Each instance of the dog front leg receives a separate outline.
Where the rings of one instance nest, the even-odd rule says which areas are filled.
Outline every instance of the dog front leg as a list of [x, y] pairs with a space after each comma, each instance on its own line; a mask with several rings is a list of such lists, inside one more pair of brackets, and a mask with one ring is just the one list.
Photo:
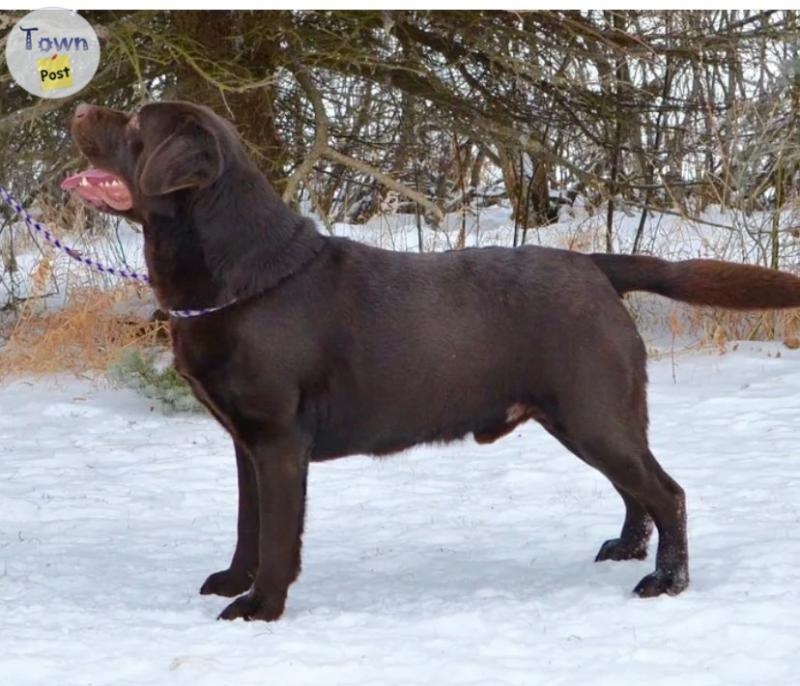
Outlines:
[[221, 613], [220, 618], [273, 621], [280, 617], [284, 609], [288, 588], [300, 572], [301, 540], [303, 529], [310, 439], [302, 435], [292, 434], [279, 437], [256, 440], [246, 447], [251, 457], [258, 489], [257, 503], [259, 516], [258, 545], [258, 567], [250, 591], [238, 598]]
[[244, 592], [250, 588], [258, 566], [258, 540], [259, 522], [257, 477], [250, 457], [244, 448], [238, 442], [234, 441], [236, 457], [238, 489], [238, 502], [237, 539], [234, 553], [229, 568], [210, 575], [200, 589], [200, 593], [205, 595], [210, 594], [232, 597]]

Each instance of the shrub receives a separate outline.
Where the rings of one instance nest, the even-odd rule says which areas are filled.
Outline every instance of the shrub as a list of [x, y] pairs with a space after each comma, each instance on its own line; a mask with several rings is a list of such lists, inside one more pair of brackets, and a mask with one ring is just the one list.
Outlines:
[[206, 409], [197, 401], [188, 385], [171, 364], [164, 364], [164, 354], [154, 350], [145, 350], [132, 348], [125, 351], [118, 360], [109, 366], [109, 375], [112, 381], [132, 389], [157, 403], [165, 413], [189, 412], [202, 412]]

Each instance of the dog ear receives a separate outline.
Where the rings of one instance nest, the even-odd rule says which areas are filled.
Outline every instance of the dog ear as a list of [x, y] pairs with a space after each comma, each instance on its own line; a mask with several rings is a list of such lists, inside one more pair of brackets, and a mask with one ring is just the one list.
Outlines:
[[205, 188], [218, 179], [223, 170], [223, 155], [218, 137], [210, 130], [194, 122], [187, 122], [159, 144], [146, 160], [139, 179], [139, 187], [145, 196], [158, 196], [189, 188]]

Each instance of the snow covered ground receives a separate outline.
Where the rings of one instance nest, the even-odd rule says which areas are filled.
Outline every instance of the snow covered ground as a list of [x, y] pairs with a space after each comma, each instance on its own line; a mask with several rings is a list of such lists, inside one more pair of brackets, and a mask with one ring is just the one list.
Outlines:
[[623, 506], [609, 485], [532, 423], [490, 447], [462, 444], [419, 448], [388, 460], [357, 457], [311, 467], [303, 575], [291, 590], [286, 616], [275, 624], [214, 621], [226, 600], [196, 594], [205, 575], [226, 565], [234, 541], [235, 473], [232, 451], [222, 430], [205, 416], [160, 416], [138, 395], [72, 379], [9, 382], [0, 389], [0, 679], [2, 685], [203, 684], [351, 685], [414, 684], [672, 685], [797, 684], [800, 660], [800, 352], [769, 344], [745, 344], [724, 356], [693, 353], [651, 362], [652, 445], [663, 466], [686, 488], [689, 506], [692, 585], [681, 597], [639, 600], [629, 592], [654, 562], [592, 563], [599, 544], [619, 531]]

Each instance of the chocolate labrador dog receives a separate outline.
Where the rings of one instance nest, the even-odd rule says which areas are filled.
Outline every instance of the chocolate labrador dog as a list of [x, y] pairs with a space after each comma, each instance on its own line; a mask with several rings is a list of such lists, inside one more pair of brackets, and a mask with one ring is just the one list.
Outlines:
[[654, 522], [660, 534], [654, 569], [634, 589], [639, 596], [680, 593], [688, 584], [685, 498], [682, 489], [660, 466], [647, 446], [646, 351], [620, 295], [638, 289], [693, 303], [745, 309], [800, 306], [800, 278], [756, 267], [704, 260], [671, 263], [651, 257], [578, 253], [537, 247], [468, 249], [437, 254], [402, 254], [320, 234], [313, 223], [287, 207], [247, 155], [233, 125], [202, 106], [179, 102], [150, 103], [134, 115], [81, 104], [71, 123], [72, 137], [94, 168], [70, 177], [62, 184], [99, 210], [122, 215], [143, 225], [147, 266], [159, 303], [170, 312], [176, 366], [202, 402], [231, 435], [235, 445], [239, 491], [238, 540], [229, 568], [209, 576], [200, 593], [237, 597], [220, 617], [275, 620], [283, 614], [288, 588], [300, 572], [308, 462], [359, 454], [386, 455], [419, 443], [453, 441], [471, 434], [480, 444], [493, 442], [527, 419], [535, 419], [575, 455], [607, 476], [625, 503], [625, 516], [620, 535], [602, 544], [596, 560], [644, 559]]

